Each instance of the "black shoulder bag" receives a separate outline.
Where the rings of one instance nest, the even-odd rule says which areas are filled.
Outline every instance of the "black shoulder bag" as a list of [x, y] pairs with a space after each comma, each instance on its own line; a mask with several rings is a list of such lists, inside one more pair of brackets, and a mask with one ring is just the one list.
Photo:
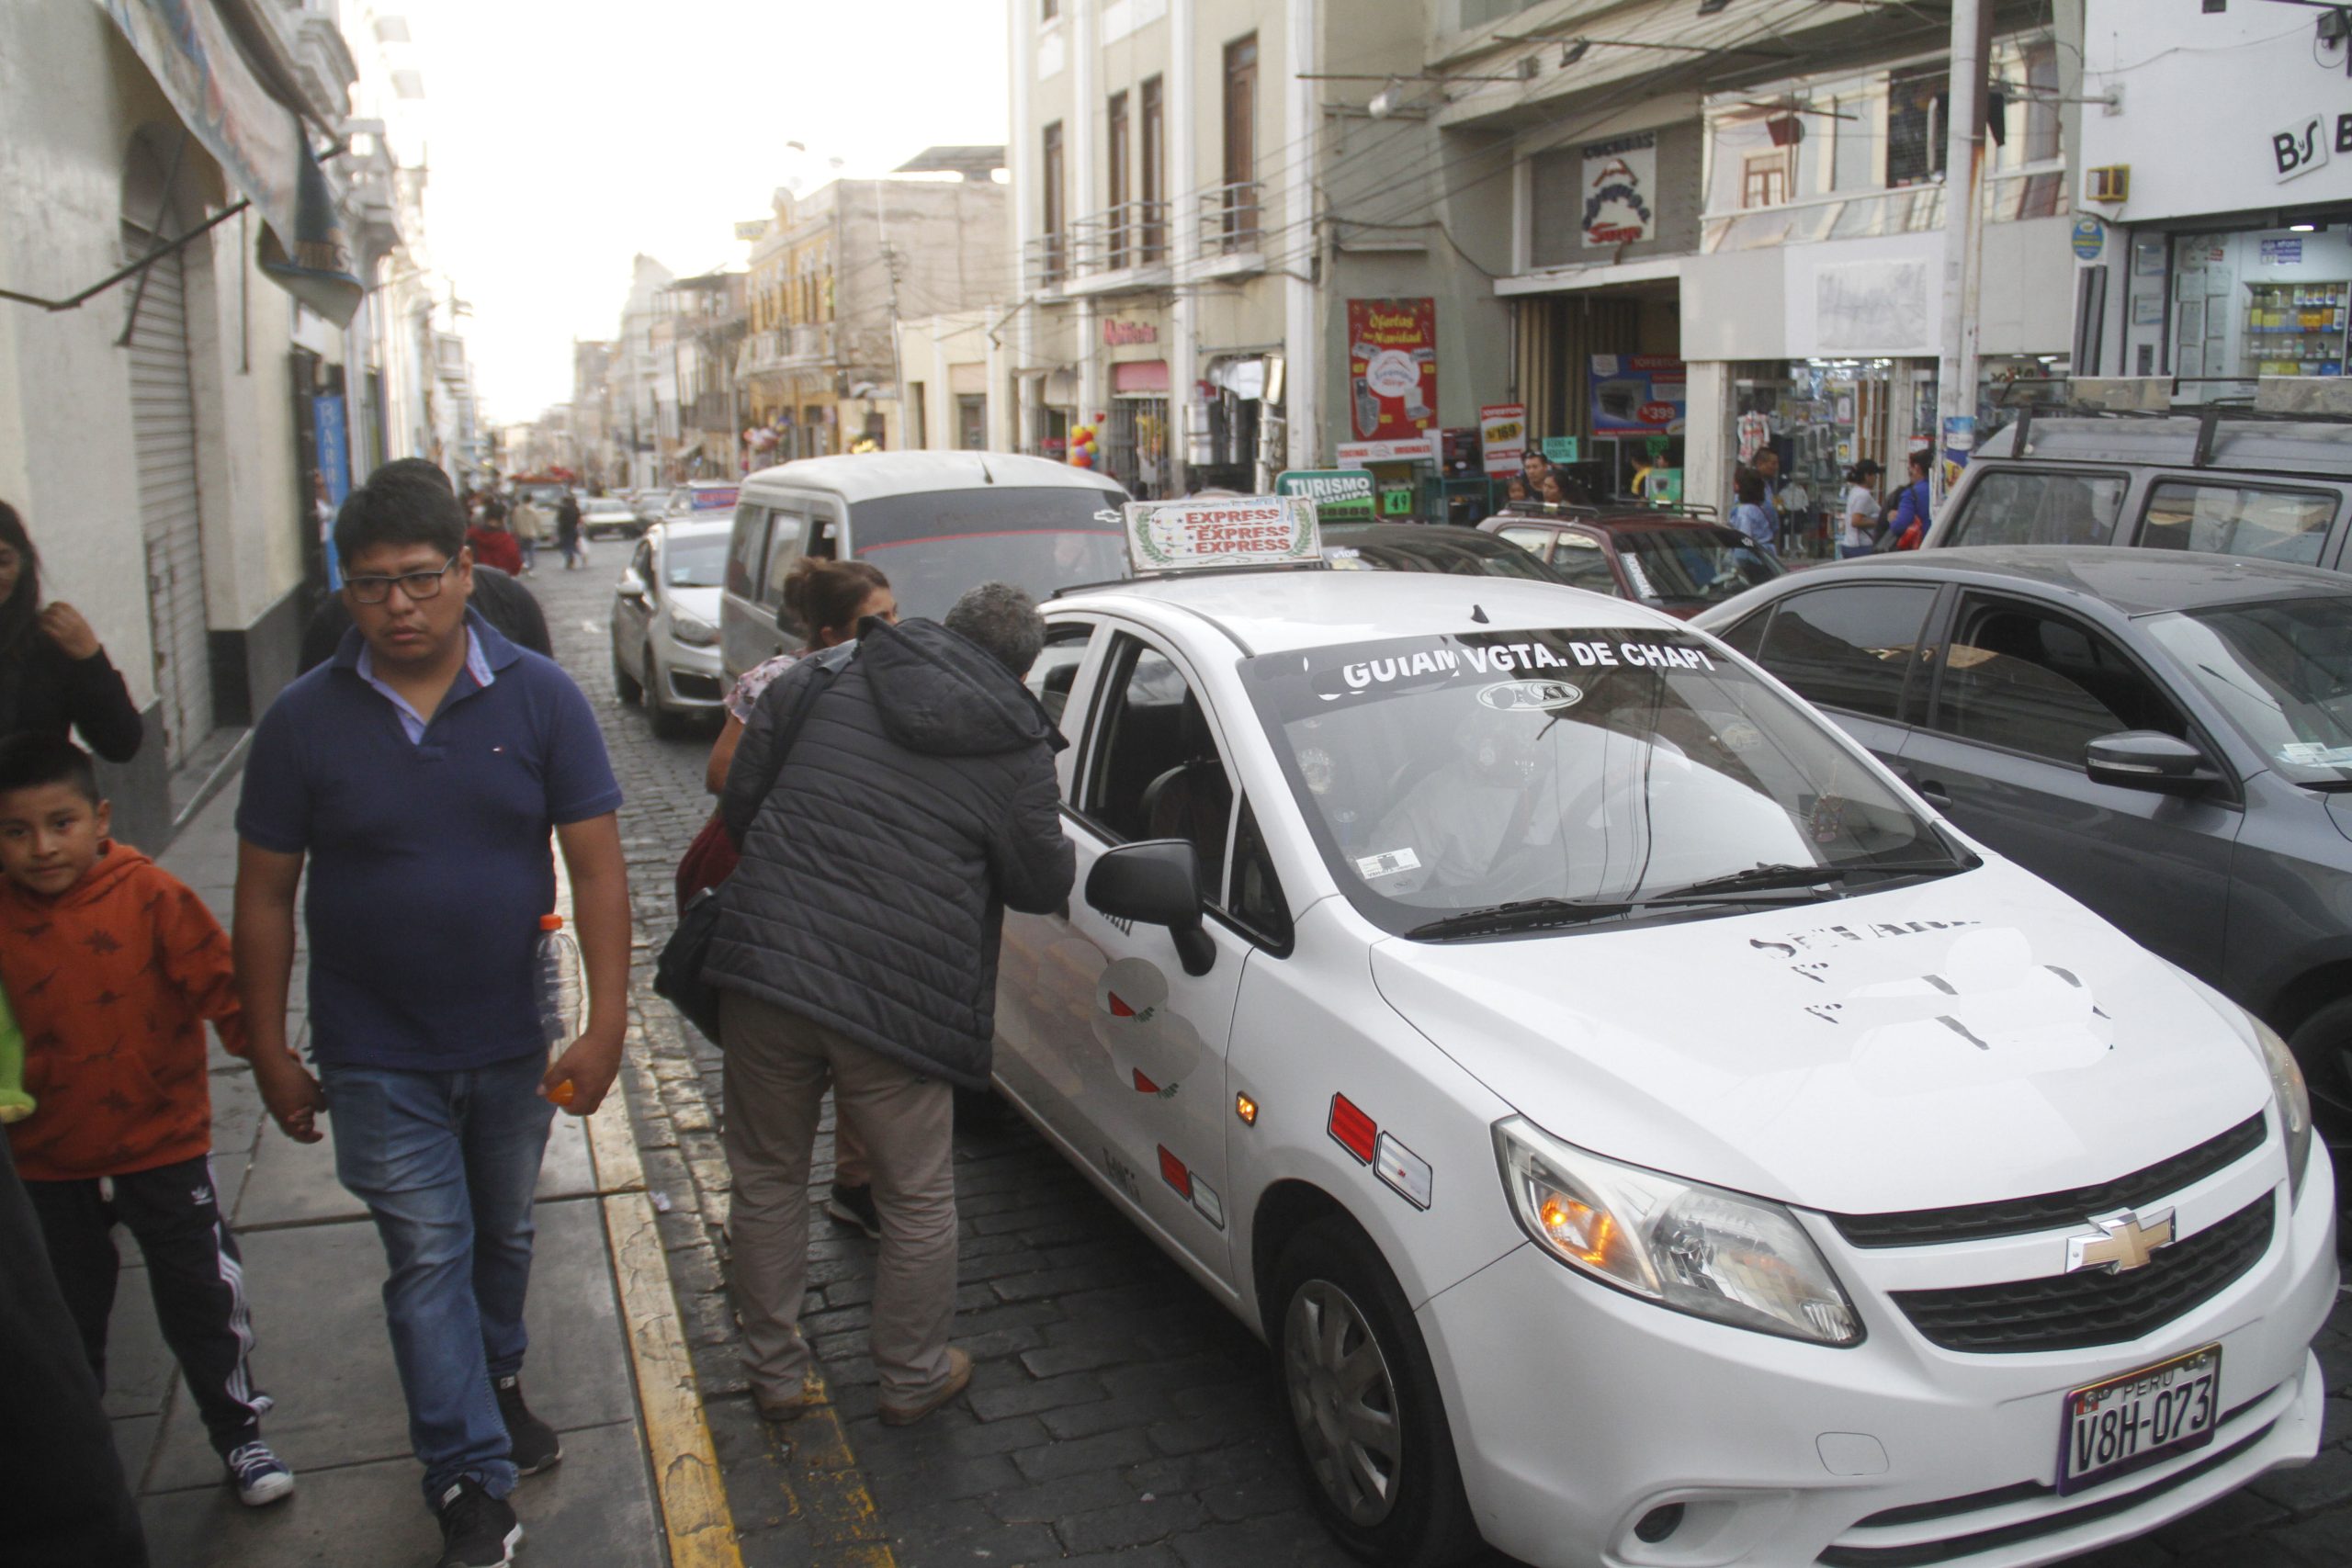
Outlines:
[[[681, 912], [676, 927], [657, 958], [653, 981], [655, 993], [672, 1002], [691, 1023], [715, 1043], [719, 1042], [719, 991], [702, 977], [720, 916], [719, 898], [725, 881], [698, 892]], [[773, 789], [786, 760], [818, 696], [828, 687], [836, 667], [829, 662], [819, 665], [812, 678], [800, 682], [774, 751], [774, 767], [761, 790], [763, 798]]]

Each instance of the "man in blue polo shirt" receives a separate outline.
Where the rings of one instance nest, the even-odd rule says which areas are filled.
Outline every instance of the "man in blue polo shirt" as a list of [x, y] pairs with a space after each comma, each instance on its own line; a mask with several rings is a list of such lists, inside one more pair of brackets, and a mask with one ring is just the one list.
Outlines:
[[[390, 1269], [383, 1299], [425, 1491], [446, 1539], [440, 1568], [507, 1564], [522, 1533], [507, 1497], [517, 1479], [560, 1459], [560, 1440], [524, 1404], [519, 1380], [533, 1233], [532, 1197], [556, 1102], [586, 1116], [616, 1077], [625, 1027], [630, 914], [616, 811], [621, 799], [591, 705], [558, 665], [511, 645], [467, 605], [473, 578], [462, 510], [438, 468], [412, 459], [382, 467], [343, 506], [334, 533], [353, 625], [334, 659], [289, 684], [257, 726], [243, 782], [233, 943], [257, 1089], [288, 1135], [315, 1143], [319, 1112], [333, 1111], [338, 1178], [373, 1213]], [[567, 859], [589, 993], [586, 1030], [550, 1065], [534, 984], [541, 919], [555, 905], [550, 829]], [[311, 1050], [324, 1088], [287, 1048], [295, 896], [307, 861]]]

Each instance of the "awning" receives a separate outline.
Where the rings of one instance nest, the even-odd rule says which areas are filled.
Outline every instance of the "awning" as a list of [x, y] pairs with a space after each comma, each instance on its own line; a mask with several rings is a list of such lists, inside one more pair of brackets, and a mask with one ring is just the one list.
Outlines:
[[353, 271], [353, 253], [326, 182], [295, 110], [269, 92], [245, 58], [212, 0], [98, 0], [154, 78], [187, 129], [210, 153], [265, 220], [258, 254], [263, 269], [303, 303], [338, 326], [346, 325], [364, 297], [364, 286]]

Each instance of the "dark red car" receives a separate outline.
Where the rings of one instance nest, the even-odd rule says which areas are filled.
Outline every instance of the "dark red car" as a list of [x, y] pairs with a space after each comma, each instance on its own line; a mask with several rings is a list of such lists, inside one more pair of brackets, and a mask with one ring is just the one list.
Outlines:
[[1682, 619], [1786, 573], [1787, 567], [1744, 535], [1704, 515], [1629, 506], [1571, 506], [1508, 511], [1481, 522], [1479, 528], [1524, 547], [1575, 586], [1633, 600]]

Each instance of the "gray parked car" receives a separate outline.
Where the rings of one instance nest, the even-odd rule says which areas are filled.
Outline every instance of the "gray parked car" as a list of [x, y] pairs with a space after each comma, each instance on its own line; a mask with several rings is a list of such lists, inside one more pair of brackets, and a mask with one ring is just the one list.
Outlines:
[[1697, 620], [1838, 721], [1962, 829], [2054, 883], [2150, 948], [2239, 1002], [2289, 1038], [2309, 1080], [2320, 1131], [2339, 1148], [2352, 1136], [2352, 581], [2326, 570], [2247, 559], [2094, 547], [1951, 549], [1858, 559], [1785, 578], [1707, 612]]

